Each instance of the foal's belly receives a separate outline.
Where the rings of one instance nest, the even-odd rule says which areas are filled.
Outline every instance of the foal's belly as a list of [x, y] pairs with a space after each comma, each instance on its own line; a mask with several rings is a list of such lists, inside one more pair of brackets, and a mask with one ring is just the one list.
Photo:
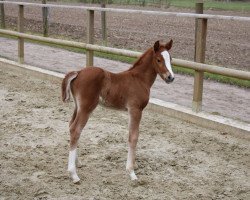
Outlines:
[[126, 106], [126, 102], [124, 98], [121, 96], [116, 95], [112, 97], [104, 96], [101, 95], [99, 98], [99, 104], [103, 106], [115, 109], [123, 110], [127, 110]]

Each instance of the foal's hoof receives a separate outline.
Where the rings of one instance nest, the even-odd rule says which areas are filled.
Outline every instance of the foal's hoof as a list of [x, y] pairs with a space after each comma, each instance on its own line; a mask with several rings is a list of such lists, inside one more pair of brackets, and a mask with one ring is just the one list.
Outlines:
[[130, 173], [131, 180], [133, 181], [138, 180], [137, 176], [134, 174], [131, 175]]
[[129, 172], [129, 175], [132, 181], [138, 180], [138, 179], [134, 171], [130, 171], [132, 172]]
[[73, 178], [73, 183], [76, 184], [80, 183], [80, 178], [78, 177], [74, 179]]
[[76, 173], [75, 170], [68, 170], [70, 177], [73, 181], [74, 185], [75, 184], [80, 182], [80, 179]]

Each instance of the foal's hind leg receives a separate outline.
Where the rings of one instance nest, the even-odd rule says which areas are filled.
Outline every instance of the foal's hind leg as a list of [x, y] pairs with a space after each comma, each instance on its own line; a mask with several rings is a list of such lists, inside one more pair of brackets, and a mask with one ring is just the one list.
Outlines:
[[[77, 112], [77, 105], [75, 105], [74, 113], [73, 114], [71, 120], [69, 124], [69, 126], [70, 128], [72, 124], [75, 120]], [[77, 167], [81, 167], [82, 165], [78, 158], [77, 154], [76, 157], [76, 165]]]
[[78, 111], [74, 120], [71, 124], [70, 129], [70, 148], [68, 164], [68, 171], [69, 171], [74, 183], [77, 183], [80, 179], [77, 174], [76, 171], [77, 150], [77, 144], [80, 137], [81, 132], [87, 122], [89, 117], [89, 113]]
[[139, 109], [129, 109], [129, 134], [128, 147], [129, 145], [128, 151], [128, 155], [127, 160], [126, 169], [129, 173], [130, 176], [132, 180], [136, 180], [137, 178], [137, 177], [134, 171], [135, 159], [136, 152], [135, 154], [139, 133], [139, 126], [142, 114], [142, 111]]
[[85, 126], [88, 120], [90, 114], [96, 107], [98, 103], [98, 94], [95, 95], [90, 98], [86, 99], [81, 99], [81, 101], [77, 102], [76, 103], [76, 109], [73, 115], [70, 127], [70, 150], [69, 154], [68, 171], [69, 171], [74, 183], [76, 183], [80, 180], [76, 172], [77, 151], [77, 144], [82, 130]]

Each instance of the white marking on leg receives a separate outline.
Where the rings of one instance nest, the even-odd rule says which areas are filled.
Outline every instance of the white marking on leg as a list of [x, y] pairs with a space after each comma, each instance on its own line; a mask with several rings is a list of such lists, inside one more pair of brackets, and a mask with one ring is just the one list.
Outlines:
[[133, 169], [130, 173], [131, 180], [137, 180], [138, 179]]
[[172, 77], [174, 77], [174, 73], [173, 73], [171, 64], [170, 60], [170, 56], [168, 52], [169, 51], [164, 51], [160, 54], [163, 56], [165, 63], [166, 66], [168, 70]]
[[80, 179], [77, 174], [76, 171], [76, 166], [77, 150], [75, 149], [69, 152], [68, 168], [69, 173], [70, 171], [71, 178], [72, 178], [74, 183], [76, 183], [80, 181]]
[[129, 147], [128, 151], [127, 162], [126, 166], [126, 170], [130, 171], [133, 167], [132, 165], [132, 161], [131, 148]]
[[128, 150], [128, 155], [127, 160], [126, 169], [128, 172], [130, 176], [131, 180], [137, 180], [137, 177], [134, 171], [134, 157], [135, 159], [134, 151], [130, 146]]

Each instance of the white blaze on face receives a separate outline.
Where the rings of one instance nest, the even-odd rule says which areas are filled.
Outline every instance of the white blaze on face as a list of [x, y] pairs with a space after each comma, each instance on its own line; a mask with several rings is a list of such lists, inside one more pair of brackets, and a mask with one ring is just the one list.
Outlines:
[[173, 73], [171, 64], [170, 60], [170, 56], [168, 52], [169, 51], [163, 51], [161, 54], [163, 57], [165, 61], [165, 64], [168, 70], [172, 77], [174, 77], [174, 73]]

